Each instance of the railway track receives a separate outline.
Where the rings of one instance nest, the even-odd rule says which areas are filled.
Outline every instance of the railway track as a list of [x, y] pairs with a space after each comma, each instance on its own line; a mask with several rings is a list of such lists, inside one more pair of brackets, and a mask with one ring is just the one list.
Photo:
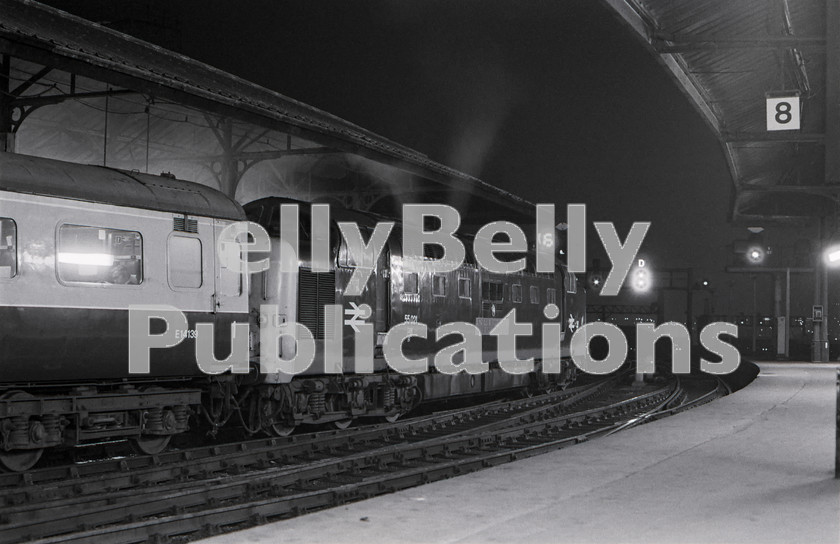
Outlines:
[[[615, 379], [530, 399], [494, 403], [417, 418], [400, 423], [297, 436], [259, 440], [118, 460], [106, 460], [69, 467], [47, 468], [23, 474], [0, 476], [0, 485], [7, 503], [0, 510], [0, 542], [166, 542], [172, 539], [186, 540], [373, 496], [477, 470], [574, 444], [684, 407], [685, 390], [678, 380], [638, 390], [615, 389]], [[710, 400], [719, 389], [689, 401]]]

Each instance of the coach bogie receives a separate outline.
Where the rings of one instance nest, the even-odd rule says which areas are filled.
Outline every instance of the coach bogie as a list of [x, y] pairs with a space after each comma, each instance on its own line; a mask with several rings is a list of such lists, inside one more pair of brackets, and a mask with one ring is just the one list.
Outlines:
[[[247, 322], [247, 276], [233, 277], [218, 267], [215, 249], [217, 234], [228, 224], [245, 218], [240, 206], [213, 189], [177, 180], [0, 152], [0, 344], [0, 392], [8, 391], [0, 400], [0, 462], [19, 471], [40, 449], [114, 438], [129, 438], [143, 451], [160, 451], [172, 435], [186, 431], [190, 412], [201, 405], [203, 376], [195, 365], [195, 323], [212, 323], [219, 332], [230, 330], [231, 322]], [[178, 330], [179, 346], [164, 350], [151, 350], [148, 374], [131, 374], [129, 363], [128, 307], [145, 304], [169, 304], [187, 314], [186, 330]], [[230, 350], [230, 334], [216, 334], [214, 351], [223, 356]], [[159, 334], [161, 323], [152, 321], [150, 334]]]

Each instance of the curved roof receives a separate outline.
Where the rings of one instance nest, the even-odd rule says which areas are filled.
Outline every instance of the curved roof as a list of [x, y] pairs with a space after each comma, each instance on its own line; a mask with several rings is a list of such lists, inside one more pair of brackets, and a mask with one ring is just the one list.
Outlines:
[[[721, 142], [733, 181], [732, 219], [750, 225], [758, 221], [797, 222], [833, 212], [840, 195], [840, 130], [837, 122], [840, 87], [836, 73], [838, 33], [837, 3], [823, 0], [769, 2], [765, 0], [603, 0], [638, 35], [678, 84]], [[768, 100], [797, 97], [800, 108], [800, 128], [795, 130], [768, 123]]]
[[199, 216], [236, 220], [245, 220], [245, 215], [240, 205], [215, 189], [203, 185], [162, 176], [150, 175], [97, 166], [84, 165], [23, 155], [0, 152], [0, 191], [7, 191], [152, 210]]
[[58, 59], [65, 68], [122, 86], [180, 103], [212, 105], [238, 117], [256, 116], [274, 126], [285, 126], [289, 132], [333, 148], [396, 167], [434, 182], [423, 187], [424, 193], [437, 192], [445, 196], [453, 189], [469, 192], [498, 208], [499, 213], [523, 214], [529, 218], [533, 212], [532, 203], [471, 176], [436, 162], [419, 152], [401, 145], [333, 115], [180, 54], [175, 53], [31, 0], [0, 0], [0, 51], [9, 51], [22, 58], [44, 63]]

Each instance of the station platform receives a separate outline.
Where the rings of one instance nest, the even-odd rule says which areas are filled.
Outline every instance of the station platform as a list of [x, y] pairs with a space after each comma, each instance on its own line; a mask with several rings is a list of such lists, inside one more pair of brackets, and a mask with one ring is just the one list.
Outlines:
[[840, 480], [834, 479], [835, 415], [835, 364], [788, 363], [766, 362], [754, 382], [734, 394], [680, 414], [559, 451], [368, 500], [202, 541], [206, 544], [261, 543], [504, 543], [811, 543], [840, 543]]

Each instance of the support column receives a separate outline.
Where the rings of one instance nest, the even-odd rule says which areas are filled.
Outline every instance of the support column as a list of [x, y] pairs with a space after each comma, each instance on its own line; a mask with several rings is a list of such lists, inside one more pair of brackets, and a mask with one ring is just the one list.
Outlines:
[[[823, 253], [824, 249], [823, 236], [823, 227], [825, 219], [820, 217], [817, 222], [817, 252], [814, 270], [814, 305], [818, 305], [822, 304], [822, 273], [824, 269]], [[824, 362], [823, 355], [823, 346], [822, 335], [824, 322], [813, 321], [812, 354], [812, 362]]]
[[687, 303], [686, 312], [686, 324], [691, 342], [695, 342], [695, 336], [693, 314], [693, 271], [689, 268], [686, 273], [687, 275], [686, 282], [686, 299]]
[[[840, 0], [826, 0], [826, 72], [825, 76], [826, 94], [825, 121], [825, 184], [830, 185], [840, 184]], [[828, 342], [829, 314], [827, 280], [827, 269], [821, 253], [825, 248], [825, 242], [831, 239], [836, 225], [832, 223], [824, 226], [831, 227], [831, 232], [823, 228], [820, 237], [820, 252], [818, 280], [822, 287], [822, 295], [819, 302], [823, 307], [823, 322], [820, 328], [821, 355], [820, 362], [828, 362], [829, 358]], [[833, 218], [836, 217], [836, 203]]]
[[7, 54], [0, 56], [0, 151], [15, 152], [15, 136], [12, 126], [12, 107], [11, 102], [13, 98], [11, 94], [10, 78], [11, 72], [11, 57]]
[[782, 317], [781, 307], [782, 287], [781, 275], [777, 273], [773, 273], [774, 295], [774, 316], [776, 332], [776, 358], [780, 359], [784, 357], [785, 328], [785, 321]]
[[790, 355], [789, 351], [790, 345], [790, 266], [786, 270], [785, 302], [785, 330], [784, 353], [785, 359], [789, 359]]

